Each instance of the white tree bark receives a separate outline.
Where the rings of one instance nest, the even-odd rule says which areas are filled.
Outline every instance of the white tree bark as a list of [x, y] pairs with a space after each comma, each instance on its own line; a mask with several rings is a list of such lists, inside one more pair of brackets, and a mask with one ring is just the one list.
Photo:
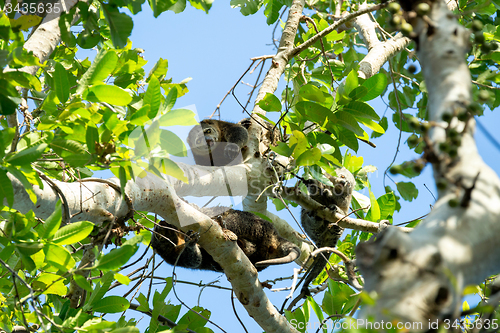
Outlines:
[[[470, 103], [471, 77], [464, 57], [469, 47], [469, 32], [461, 26], [449, 11], [444, 1], [438, 1], [433, 4], [431, 15], [432, 27], [420, 22], [416, 29], [419, 35], [419, 47], [418, 54], [429, 94], [428, 111], [433, 127], [429, 134], [432, 150], [439, 157], [433, 161], [435, 179], [447, 178], [448, 188], [439, 192], [439, 198], [429, 216], [411, 234], [403, 234], [394, 229], [390, 230], [373, 243], [365, 243], [358, 246], [358, 263], [365, 279], [365, 289], [370, 292], [375, 291], [378, 295], [375, 307], [367, 309], [365, 315], [374, 314], [377, 321], [396, 318], [404, 321], [422, 324], [421, 330], [427, 331], [429, 322], [447, 317], [457, 318], [459, 314], [463, 287], [467, 285], [480, 283], [491, 274], [500, 272], [500, 254], [497, 250], [500, 230], [500, 181], [497, 175], [484, 163], [479, 155], [473, 138], [474, 120], [470, 119], [465, 123], [453, 118], [450, 127], [462, 132], [462, 142], [457, 157], [452, 158], [438, 149], [439, 143], [445, 141], [447, 124], [441, 120], [444, 113], [456, 114], [465, 111]], [[459, 206], [450, 208], [449, 199], [458, 199]]]

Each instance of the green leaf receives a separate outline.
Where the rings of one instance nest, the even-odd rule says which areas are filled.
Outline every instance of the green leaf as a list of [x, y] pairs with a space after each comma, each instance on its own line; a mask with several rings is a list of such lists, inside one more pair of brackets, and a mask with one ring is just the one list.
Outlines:
[[128, 38], [131, 34], [133, 27], [133, 21], [131, 17], [124, 13], [120, 13], [117, 8], [116, 8], [111, 5], [105, 4], [103, 3], [101, 7], [103, 11], [110, 30], [111, 38], [114, 46], [118, 48], [124, 48], [127, 44]]
[[[202, 327], [207, 323], [207, 319], [209, 319], [211, 314], [209, 310], [203, 308], [198, 306], [194, 306], [196, 307], [193, 307], [193, 311], [189, 311], [184, 314], [178, 321], [178, 325], [188, 325], [190, 328], [195, 329]], [[199, 313], [200, 315], [197, 314]]]
[[312, 83], [307, 83], [300, 88], [299, 93], [300, 98], [303, 99], [309, 100], [323, 105], [327, 104], [331, 105], [333, 101], [333, 97], [330, 94], [326, 93]]
[[364, 102], [358, 101], [351, 101], [348, 105], [344, 106], [342, 110], [347, 112], [353, 116], [357, 118], [363, 118], [378, 121], [380, 120], [380, 118], [373, 108], [371, 106]]
[[[410, 128], [408, 123], [406, 119], [408, 119], [413, 116], [412, 115], [407, 113], [403, 113], [401, 117], [400, 112], [394, 112], [392, 118], [395, 126], [399, 129], [405, 132], [413, 133], [413, 129]], [[402, 119], [402, 126], [400, 125], [401, 121]]]
[[296, 146], [297, 145], [288, 146], [287, 144], [283, 142], [279, 142], [277, 146], [270, 146], [270, 149], [278, 154], [283, 156], [290, 157], [292, 154]]
[[43, 290], [42, 294], [52, 294], [62, 296], [66, 296], [68, 289], [64, 283], [64, 277], [60, 276], [56, 274], [43, 273], [33, 280], [32, 285], [33, 288]]
[[297, 158], [308, 149], [308, 143], [307, 139], [303, 133], [299, 131], [295, 130], [292, 135], [289, 139], [289, 145], [291, 146], [295, 145], [295, 148], [293, 154], [294, 157]]
[[378, 132], [376, 131], [372, 132], [371, 137], [371, 138], [375, 138], [379, 137], [387, 130], [388, 126], [388, 122], [387, 117], [383, 117], [379, 122], [378, 125], [385, 131], [383, 132]]
[[62, 215], [61, 202], [59, 199], [56, 203], [54, 211], [45, 221], [45, 223], [41, 229], [40, 233], [40, 237], [43, 239], [51, 239], [55, 234], [59, 228], [62, 220]]
[[94, 223], [87, 221], [80, 221], [78, 222], [74, 222], [67, 225], [56, 231], [52, 240], [53, 243], [57, 245], [67, 245], [76, 243], [81, 241], [85, 239], [92, 231], [94, 227]]
[[69, 251], [63, 247], [55, 244], [48, 243], [44, 247], [45, 260], [51, 264], [55, 267], [63, 271], [69, 270], [75, 267], [76, 263], [72, 257]]
[[124, 285], [130, 285], [128, 284], [132, 281], [131, 280], [128, 276], [121, 275], [123, 274], [116, 273], [115, 275], [114, 273], [114, 278], [120, 283]]
[[267, 18], [266, 23], [269, 25], [275, 23], [278, 19], [280, 15], [280, 10], [284, 4], [283, 3], [282, 1], [268, 1], [264, 13]]
[[73, 15], [66, 13], [62, 13], [58, 22], [59, 27], [62, 41], [69, 47], [74, 47], [76, 44], [76, 39], [71, 31], [71, 22], [73, 18]]
[[163, 76], [166, 75], [168, 68], [168, 61], [169, 60], [160, 58], [151, 70], [148, 76], [148, 80], [153, 76], [157, 76], [155, 77], [159, 78]]
[[19, 151], [12, 155], [6, 158], [6, 161], [13, 165], [24, 165], [29, 164], [37, 160], [42, 154], [48, 145], [45, 143], [43, 143], [38, 145], [29, 147], [29, 148]]
[[92, 102], [106, 102], [113, 105], [125, 106], [129, 104], [132, 100], [131, 96], [128, 92], [121, 88], [117, 86], [109, 85], [96, 85], [98, 86], [93, 86], [87, 89], [85, 94], [84, 94], [83, 98], [88, 100]]
[[150, 105], [144, 105], [144, 106], [134, 112], [130, 118], [130, 122], [132, 125], [141, 126], [145, 125], [151, 118], [150, 118], [149, 114], [151, 109]]
[[377, 199], [380, 209], [380, 218], [383, 219], [392, 219], [396, 206], [396, 200], [395, 196], [393, 192], [389, 192], [381, 196]]
[[113, 50], [108, 50], [98, 61], [93, 68], [90, 79], [88, 83], [90, 85], [96, 84], [101, 82], [108, 78], [108, 76], [112, 73], [115, 68], [118, 61], [118, 57]]
[[242, 15], [246, 16], [255, 14], [259, 9], [261, 5], [262, 2], [258, 0], [230, 0], [230, 4], [232, 8], [239, 7], [240, 7], [240, 11]]
[[314, 122], [322, 126], [327, 118], [328, 119], [335, 122], [335, 117], [331, 110], [317, 103], [308, 101], [301, 101], [296, 104], [296, 110], [306, 119]]
[[18, 242], [20, 243], [15, 243], [16, 249], [22, 254], [29, 257], [30, 256], [38, 252], [44, 248], [44, 244], [37, 242]]
[[11, 72], [3, 73], [3, 77], [8, 80], [12, 83], [17, 83], [17, 85], [27, 88], [29, 88], [37, 91], [41, 91], [41, 85], [40, 81], [37, 76], [31, 75], [25, 72], [19, 71], [13, 71]]
[[168, 93], [166, 97], [165, 106], [165, 111], [168, 112], [170, 111], [175, 104], [177, 99], [177, 89], [171, 89]]
[[90, 153], [95, 153], [95, 144], [100, 142], [99, 141], [99, 135], [98, 130], [93, 123], [89, 123], [87, 127], [86, 134], [86, 140], [87, 148]]
[[91, 157], [86, 151], [82, 144], [76, 141], [72, 140], [60, 139], [55, 139], [50, 144], [51, 148], [68, 163], [76, 167], [83, 166], [90, 161]]
[[258, 105], [264, 110], [269, 112], [274, 111], [281, 111], [281, 103], [279, 99], [273, 94], [267, 92], [263, 99], [259, 101]]
[[382, 134], [386, 132], [385, 131], [384, 128], [377, 123], [370, 119], [366, 119], [360, 118], [362, 119], [357, 118], [360, 123], [366, 126], [375, 132], [378, 133]]
[[339, 126], [335, 126], [336, 132], [338, 136], [338, 140], [345, 145], [350, 148], [356, 151], [358, 150], [359, 146], [357, 139], [354, 133], [344, 128]]
[[412, 200], [417, 198], [418, 194], [418, 190], [414, 184], [410, 182], [398, 182], [396, 185], [399, 192], [404, 200], [411, 202]]
[[88, 292], [92, 292], [93, 291], [92, 287], [90, 283], [84, 276], [77, 274], [73, 274], [73, 278], [74, 280], [78, 285], [79, 286]]
[[[30, 199], [34, 204], [37, 202], [37, 198], [32, 186], [25, 174], [21, 171], [16, 168], [11, 166], [7, 166], [6, 169], [9, 172], [20, 181], [24, 188], [24, 189], [28, 194]], [[5, 180], [2, 181], [0, 176], [0, 182], [4, 184]], [[0, 186], [4, 187], [6, 185], [0, 185]], [[10, 181], [9, 179], [9, 183], [11, 183]]]
[[185, 175], [183, 170], [173, 161], [167, 158], [163, 159], [162, 158], [163, 173], [170, 175], [184, 182], [185, 183], [189, 183], [188, 179]]
[[[125, 193], [125, 189], [127, 181], [127, 174], [125, 168], [122, 166], [120, 166], [119, 169], [119, 173], [120, 187], [123, 195]], [[124, 197], [126, 196], [122, 195], [123, 198], [126, 198]]]
[[8, 177], [7, 175], [7, 171], [2, 167], [0, 167], [0, 206], [3, 206], [3, 199], [6, 198], [8, 203], [9, 207], [12, 207], [14, 202], [14, 192], [12, 183]]
[[175, 156], [183, 157], [187, 156], [187, 151], [185, 146], [183, 142], [177, 135], [172, 132], [167, 130], [161, 129], [160, 136], [160, 147], [166, 151], [166, 152]]
[[69, 97], [69, 84], [68, 75], [66, 69], [58, 61], [55, 65], [55, 69], [53, 75], [54, 89], [58, 98], [61, 103], [65, 103]]
[[110, 252], [100, 258], [95, 267], [102, 270], [115, 270], [126, 264], [130, 258], [134, 255], [138, 248], [137, 246], [125, 245], [119, 248], [111, 250]]
[[[122, 327], [116, 328], [110, 331], [110, 333], [140, 333], [140, 332], [139, 328], [131, 326], [125, 326], [127, 327]], [[121, 312], [120, 310], [119, 312]]]
[[343, 127], [353, 132], [359, 136], [363, 136], [364, 131], [361, 128], [353, 116], [346, 112], [342, 111], [339, 111], [334, 114], [337, 118], [337, 123]]
[[370, 199], [370, 208], [366, 216], [366, 219], [370, 221], [378, 221], [380, 218], [380, 208], [378, 204], [378, 202], [373, 193], [370, 189], [369, 191]]
[[100, 283], [96, 285], [96, 286], [89, 299], [87, 304], [84, 307], [84, 311], [90, 306], [92, 305], [103, 297], [109, 289], [113, 280], [114, 273], [111, 271], [106, 273], [105, 273], [103, 277], [100, 279]]
[[[318, 318], [319, 322], [323, 322], [324, 318], [323, 312], [321, 308], [317, 302], [312, 297], [308, 297], [308, 300], [314, 312]], [[327, 333], [327, 327], [325, 324], [322, 328], [324, 333]]]
[[104, 58], [107, 53], [107, 51], [103, 48], [98, 52], [93, 61], [91, 65], [83, 75], [79, 81], [76, 91], [76, 95], [81, 95], [87, 88], [90, 84], [91, 84], [94, 73], [99, 65], [100, 61]]
[[[5, 91], [0, 90], [0, 114], [3, 115], [10, 115], [15, 113], [17, 107], [21, 102], [21, 98], [17, 97], [18, 96], [7, 95]], [[3, 83], [1, 79], [0, 81], [0, 85]]]
[[195, 114], [193, 111], [186, 109], [176, 109], [168, 112], [159, 119], [160, 126], [177, 126], [175, 125], [186, 126], [197, 125], [198, 123], [195, 118]]
[[130, 305], [129, 301], [125, 298], [121, 296], [107, 296], [97, 301], [93, 304], [92, 308], [95, 312], [106, 313], [117, 313], [122, 312], [128, 309]]
[[162, 96], [161, 91], [160, 84], [156, 76], [152, 75], [149, 81], [148, 87], [145, 94], [143, 100], [143, 105], [150, 105], [150, 111], [148, 115], [150, 119], [154, 118], [157, 114], [159, 110], [160, 104], [161, 106]]
[[296, 162], [297, 166], [308, 166], [316, 164], [321, 158], [321, 150], [315, 147], [311, 149], [309, 149], [304, 152], [297, 158]]
[[357, 100], [362, 98], [363, 97], [368, 93], [368, 89], [366, 87], [362, 86], [359, 86], [349, 93], [349, 98], [353, 100]]
[[354, 68], [348, 75], [345, 81], [344, 90], [344, 92], [345, 96], [349, 96], [349, 95], [354, 89], [358, 87], [358, 75], [356, 70]]
[[387, 76], [383, 73], [379, 73], [375, 75], [366, 80], [362, 85], [363, 86], [367, 88], [368, 90], [367, 94], [362, 98], [364, 101], [368, 101], [380, 96], [385, 90], [387, 86]]
[[166, 11], [169, 10], [173, 11], [175, 13], [179, 13], [183, 11], [186, 7], [186, 0], [148, 0], [148, 1], [153, 12], [154, 17], [157, 18], [161, 13]]

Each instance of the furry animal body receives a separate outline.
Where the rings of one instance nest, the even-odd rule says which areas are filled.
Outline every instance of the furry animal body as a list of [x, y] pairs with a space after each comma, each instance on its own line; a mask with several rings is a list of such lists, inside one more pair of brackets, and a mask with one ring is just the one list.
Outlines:
[[[333, 185], [333, 187], [324, 184], [314, 179], [303, 181], [308, 189], [311, 198], [333, 211], [338, 210], [347, 216], [352, 196], [352, 192], [355, 185], [355, 180], [352, 174], [345, 168], [336, 169], [337, 176], [325, 175]], [[319, 248], [324, 247], [335, 247], [343, 232], [343, 228], [320, 217], [313, 211], [301, 209], [301, 223], [306, 233]], [[319, 254], [315, 259], [308, 273], [305, 278], [301, 291], [301, 295], [309, 295], [308, 286], [323, 270], [327, 263], [324, 257], [328, 258], [331, 253], [327, 252], [323, 255]]]
[[[300, 249], [295, 245], [279, 235], [273, 225], [269, 222], [251, 213], [230, 209], [228, 209], [219, 214], [215, 214], [209, 210], [200, 210], [215, 221], [223, 228], [228, 230], [236, 235], [238, 245], [249, 259], [259, 271], [266, 268], [270, 265], [289, 263], [300, 256]], [[200, 235], [193, 232], [183, 233], [176, 227], [164, 221], [157, 225], [151, 241], [151, 246], [167, 263], [193, 269], [208, 270], [223, 272], [222, 268], [206, 251], [197, 244]]]
[[246, 145], [248, 140], [248, 132], [246, 128], [240, 124], [236, 124], [224, 121], [211, 119], [205, 119], [200, 122], [200, 125], [193, 127], [188, 136], [187, 141], [190, 147], [197, 165], [210, 166], [219, 166], [232, 165], [242, 163], [243, 159], [241, 154], [243, 149]]

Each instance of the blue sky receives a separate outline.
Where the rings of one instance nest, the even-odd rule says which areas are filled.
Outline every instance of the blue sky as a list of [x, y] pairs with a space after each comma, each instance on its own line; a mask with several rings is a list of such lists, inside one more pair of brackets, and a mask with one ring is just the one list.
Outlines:
[[[215, 109], [219, 102], [250, 64], [249, 58], [276, 53], [271, 41], [273, 27], [267, 26], [262, 11], [252, 16], [246, 17], [242, 16], [238, 9], [231, 9], [228, 2], [216, 1], [208, 15], [189, 6], [180, 15], [168, 11], [155, 20], [147, 5], [143, 5], [144, 11], [133, 17], [134, 29], [131, 38], [134, 47], [145, 49], [144, 58], [149, 61], [145, 67], [148, 72], [159, 58], [168, 59], [169, 63], [168, 77], [172, 77], [175, 83], [189, 77], [193, 78], [187, 85], [190, 92], [177, 101], [176, 108], [194, 105], [201, 118], [209, 116]], [[213, 288], [201, 290], [197, 287], [178, 284], [177, 293], [185, 303], [194, 306], [199, 301], [200, 305], [212, 310], [212, 320], [229, 332], [244, 332], [233, 313], [230, 303], [230, 292]], [[392, 125], [384, 136], [373, 141], [378, 145], [375, 149], [361, 143], [357, 155], [364, 157], [365, 165], [371, 164], [377, 166], [379, 172], [370, 176], [373, 191], [377, 197], [385, 193], [382, 183], [384, 171], [392, 159], [396, 150], [398, 131]], [[430, 192], [436, 194], [431, 167], [427, 166], [420, 177], [413, 179], [419, 190], [419, 196], [413, 203], [403, 203], [402, 212], [395, 216], [395, 224], [414, 219], [429, 211], [435, 200]], [[179, 280], [207, 283], [218, 278], [222, 285], [229, 286], [225, 276], [217, 273], [194, 271], [178, 267], [176, 273]], [[500, 153], [480, 131], [477, 135], [479, 149], [485, 161], [499, 173], [500, 169], [498, 165]], [[237, 121], [245, 117], [240, 107], [231, 95], [221, 107], [221, 119], [233, 121]], [[497, 129], [500, 119], [498, 111], [492, 112], [487, 110], [481, 120], [482, 124], [500, 141], [500, 134]], [[290, 264], [283, 266], [267, 269], [259, 274], [261, 281], [282, 276], [290, 276], [296, 265]], [[250, 333], [262, 331], [248, 316], [242, 306], [236, 300], [236, 308]], [[274, 293], [266, 292], [275, 306], [279, 307], [288, 292]], [[402, 150], [398, 156], [396, 164], [417, 157], [402, 146]], [[235, 91], [240, 101], [246, 101], [248, 89], [241, 84]], [[171, 276], [171, 267], [164, 263], [154, 275]], [[372, 104], [380, 116], [385, 110], [385, 105], [378, 100]], [[143, 331], [150, 319], [145, 315], [138, 326]], [[142, 318], [138, 312], [129, 311], [128, 317]], [[281, 216], [293, 224], [291, 217], [285, 213], [280, 212]], [[396, 176], [395, 181], [409, 181], [402, 177]], [[289, 281], [276, 285], [284, 288]], [[390, 179], [385, 182], [395, 188]], [[171, 293], [172, 303], [178, 304]], [[142, 292], [147, 292], [147, 286], [142, 288]], [[387, 110], [390, 120], [392, 111]], [[404, 141], [409, 134], [403, 134]], [[215, 332], [219, 330], [209, 325]], [[254, 79], [243, 82], [252, 83]], [[268, 70], [267, 64], [263, 74]], [[319, 295], [318, 302], [323, 298]]]

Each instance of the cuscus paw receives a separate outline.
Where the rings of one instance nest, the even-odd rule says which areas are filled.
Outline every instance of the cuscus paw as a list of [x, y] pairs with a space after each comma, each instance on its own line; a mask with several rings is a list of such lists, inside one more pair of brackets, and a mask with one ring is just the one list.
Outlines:
[[200, 234], [199, 233], [192, 230], [190, 230], [186, 232], [186, 242], [189, 243], [193, 244], [198, 242], [199, 238], [200, 238]]

